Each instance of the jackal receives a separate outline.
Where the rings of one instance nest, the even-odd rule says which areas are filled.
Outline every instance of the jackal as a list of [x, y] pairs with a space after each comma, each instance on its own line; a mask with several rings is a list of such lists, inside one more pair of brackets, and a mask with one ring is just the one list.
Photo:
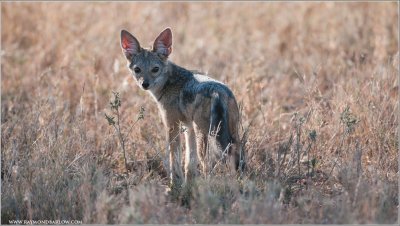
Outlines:
[[147, 90], [157, 103], [165, 127], [169, 153], [169, 169], [172, 186], [176, 185], [180, 186], [182, 182], [182, 171], [179, 158], [180, 148], [179, 136], [180, 132], [180, 125], [186, 127], [185, 136], [186, 140], [185, 161], [185, 183], [196, 175], [197, 161], [199, 158], [204, 175], [209, 173], [210, 167], [206, 159], [208, 148], [211, 143], [210, 137], [214, 137], [215, 143], [219, 150], [220, 156], [224, 158], [223, 154], [228, 154], [231, 166], [237, 170], [242, 164], [243, 157], [240, 150], [240, 140], [238, 132], [239, 122], [239, 109], [232, 91], [224, 84], [209, 77], [190, 71], [171, 62], [168, 58], [172, 51], [172, 33], [170, 28], [166, 28], [155, 40], [152, 49], [145, 49], [141, 47], [137, 39], [126, 30], [121, 30], [121, 44], [122, 50], [128, 62], [128, 66], [138, 84], [143, 90]]

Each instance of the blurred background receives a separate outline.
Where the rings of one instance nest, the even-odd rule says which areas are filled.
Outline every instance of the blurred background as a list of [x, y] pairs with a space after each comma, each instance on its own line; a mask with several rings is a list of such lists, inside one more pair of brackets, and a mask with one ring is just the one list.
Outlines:
[[[1, 4], [1, 126], [2, 224], [11, 219], [82, 219], [84, 223], [391, 223], [397, 219], [398, 201], [398, 73], [399, 53], [398, 2], [347, 3], [341, 2], [306, 3], [302, 2], [281, 3], [273, 2], [200, 2], [142, 3], [8, 2]], [[139, 89], [130, 75], [119, 42], [121, 28], [130, 31], [144, 47], [150, 47], [157, 36], [165, 27], [171, 27], [173, 34], [173, 49], [170, 60], [183, 67], [202, 71], [225, 83], [231, 88], [242, 108], [243, 135], [249, 168], [239, 183], [222, 184], [214, 181], [201, 184], [192, 202], [196, 209], [187, 209], [167, 200], [159, 189], [167, 184], [164, 152], [165, 142], [164, 129], [155, 104], [148, 94]], [[122, 100], [122, 125], [124, 129], [135, 128], [127, 134], [128, 156], [131, 166], [128, 184], [133, 192], [125, 204], [120, 177], [124, 167], [119, 144], [113, 128], [104, 119], [113, 91], [119, 92]], [[135, 124], [141, 107], [145, 108], [144, 119]], [[214, 178], [225, 176], [217, 173]]]

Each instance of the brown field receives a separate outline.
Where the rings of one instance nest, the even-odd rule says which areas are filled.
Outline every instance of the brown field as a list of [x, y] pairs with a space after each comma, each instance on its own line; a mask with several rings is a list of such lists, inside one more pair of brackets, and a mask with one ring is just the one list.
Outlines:
[[[79, 220], [85, 223], [238, 223], [396, 223], [398, 219], [398, 166], [399, 87], [398, 2], [377, 3], [208, 3], [1, 3], [1, 224], [8, 224], [12, 220]], [[165, 133], [156, 105], [148, 94], [138, 88], [128, 70], [119, 45], [120, 29], [126, 29], [133, 33], [145, 47], [150, 47], [154, 39], [165, 27], [171, 27], [174, 35], [174, 48], [170, 59], [181, 66], [206, 72], [230, 86], [242, 108], [242, 133], [245, 143], [247, 168], [241, 177], [230, 175], [222, 168], [205, 177], [198, 177], [189, 206], [170, 198], [166, 192], [168, 181], [166, 176]], [[129, 173], [126, 178], [122, 148], [115, 130], [103, 116], [111, 113], [109, 104], [113, 91], [119, 92], [122, 100], [120, 126], [125, 142]], [[141, 107], [144, 107], [143, 119], [139, 120]]]

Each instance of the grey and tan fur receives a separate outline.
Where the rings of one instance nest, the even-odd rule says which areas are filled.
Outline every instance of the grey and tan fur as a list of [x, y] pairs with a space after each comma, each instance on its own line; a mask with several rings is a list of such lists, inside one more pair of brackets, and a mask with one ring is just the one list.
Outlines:
[[238, 169], [240, 164], [239, 137], [238, 132], [239, 112], [237, 103], [233, 94], [227, 86], [220, 82], [203, 75], [192, 72], [170, 62], [168, 58], [172, 50], [172, 31], [167, 27], [155, 40], [152, 50], [143, 49], [135, 37], [125, 30], [121, 30], [121, 47], [128, 61], [128, 66], [137, 82], [141, 88], [148, 91], [157, 103], [163, 122], [166, 127], [170, 167], [170, 174], [172, 185], [182, 183], [180, 162], [177, 158], [180, 146], [179, 142], [180, 124], [187, 128], [185, 135], [186, 140], [185, 161], [185, 181], [190, 180], [196, 173], [197, 159], [199, 159], [204, 173], [209, 172], [210, 167], [206, 160], [207, 148], [210, 144], [210, 132], [214, 132], [215, 142], [219, 148], [220, 153], [227, 152], [232, 166]]

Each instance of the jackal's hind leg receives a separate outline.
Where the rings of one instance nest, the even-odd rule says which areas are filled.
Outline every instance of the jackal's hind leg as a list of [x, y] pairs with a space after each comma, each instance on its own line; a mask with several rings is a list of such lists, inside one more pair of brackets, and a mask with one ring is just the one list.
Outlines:
[[204, 133], [199, 129], [195, 127], [196, 140], [197, 152], [198, 157], [202, 167], [202, 172], [204, 177], [205, 176], [206, 177], [209, 172], [208, 165], [209, 165], [207, 160], [208, 144], [208, 135]]

